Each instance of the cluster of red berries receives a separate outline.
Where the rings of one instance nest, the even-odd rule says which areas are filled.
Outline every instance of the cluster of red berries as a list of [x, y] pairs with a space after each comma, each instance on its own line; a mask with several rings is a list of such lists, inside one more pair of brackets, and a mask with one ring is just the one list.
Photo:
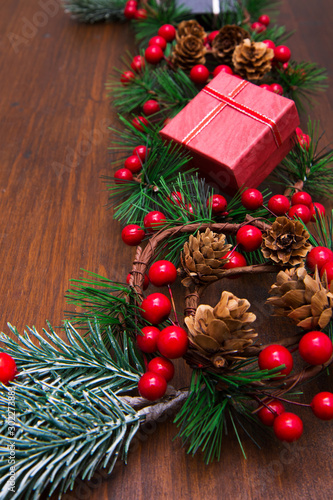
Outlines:
[[[162, 355], [154, 358], [147, 364], [147, 372], [143, 374], [139, 381], [138, 386], [139, 392], [141, 396], [151, 401], [161, 398], [166, 392], [167, 384], [172, 378], [174, 374], [174, 366], [171, 360], [182, 357], [186, 353], [188, 346], [188, 339], [186, 331], [182, 328], [176, 325], [172, 325], [160, 330], [155, 326], [146, 326], [141, 329], [141, 334], [137, 334], [137, 346], [143, 352], [149, 354], [158, 352]], [[163, 293], [154, 293], [149, 295], [142, 301], [141, 308], [141, 314], [143, 318], [154, 325], [158, 325], [168, 318], [171, 311], [171, 302]], [[150, 268], [148, 273], [150, 282], [156, 287], [169, 286], [177, 279], [177, 272], [176, 268], [170, 261], [164, 260], [158, 260]]]
[[310, 145], [311, 139], [309, 135], [304, 133], [301, 129], [302, 128], [297, 127], [296, 130], [296, 132], [297, 140], [301, 147], [307, 150], [308, 152]]
[[117, 170], [114, 174], [114, 178], [116, 183], [122, 183], [134, 180], [133, 179], [133, 174], [139, 173], [142, 169], [143, 165], [146, 160], [148, 156], [149, 151], [145, 145], [139, 145], [134, 148], [131, 156], [125, 159], [123, 168]]
[[[325, 213], [325, 207], [321, 204], [317, 202], [313, 202], [311, 197], [306, 191], [301, 191], [294, 193], [290, 201], [287, 196], [280, 194], [274, 195], [268, 200], [267, 209], [276, 216], [286, 215], [291, 218], [300, 218], [305, 224], [316, 221], [317, 215], [320, 217], [324, 217]], [[244, 207], [250, 210], [255, 210], [263, 206], [263, 196], [259, 190], [250, 188], [244, 191], [242, 194], [241, 200]]]
[[[303, 432], [303, 425], [302, 421], [296, 414], [289, 412], [285, 412], [285, 408], [281, 401], [275, 399], [260, 409], [258, 415], [263, 424], [273, 427], [276, 437], [281, 440], [291, 442], [300, 438]], [[302, 359], [309, 364], [314, 366], [324, 364], [331, 358], [333, 351], [333, 346], [331, 341], [327, 335], [320, 331], [310, 331], [303, 336], [299, 344], [299, 353]], [[258, 363], [261, 370], [269, 370], [276, 369], [283, 366], [275, 378], [280, 378], [289, 375], [293, 368], [293, 358], [290, 352], [284, 346], [271, 344], [261, 351], [258, 358]], [[309, 406], [312, 408], [314, 414], [319, 418], [325, 420], [329, 420], [333, 419], [333, 394], [327, 392], [323, 392], [316, 395]]]
[[13, 381], [17, 373], [17, 369], [16, 364], [13, 358], [8, 354], [4, 352], [0, 352], [0, 382], [6, 385], [11, 381]]
[[138, 1], [132, 0], [130, 0], [126, 2], [124, 10], [124, 15], [127, 19], [131, 20], [132, 19], [138, 19], [136, 20], [142, 19], [146, 19], [147, 15], [147, 11], [143, 8], [138, 8]]
[[167, 47], [167, 44], [172, 42], [175, 38], [176, 34], [176, 30], [175, 27], [169, 24], [165, 24], [160, 27], [157, 35], [152, 37], [148, 42], [148, 46], [145, 51], [145, 58], [148, 63], [155, 65], [159, 63], [164, 57], [164, 52]]
[[316, 266], [320, 274], [320, 277], [323, 277], [325, 273], [329, 284], [330, 284], [333, 279], [333, 252], [329, 248], [321, 246], [317, 246], [312, 249], [307, 255], [306, 260], [306, 265], [310, 271], [314, 271]]
[[270, 18], [268, 15], [264, 14], [260, 16], [257, 21], [253, 22], [251, 25], [251, 29], [257, 32], [258, 33], [260, 33], [266, 30], [270, 23]]

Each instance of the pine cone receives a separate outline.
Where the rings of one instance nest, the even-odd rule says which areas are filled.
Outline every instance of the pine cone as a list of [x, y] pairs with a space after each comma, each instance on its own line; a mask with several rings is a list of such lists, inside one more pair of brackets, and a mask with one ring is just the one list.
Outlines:
[[173, 50], [172, 59], [172, 63], [176, 66], [184, 70], [189, 70], [194, 66], [198, 64], [204, 64], [206, 61], [205, 55], [207, 51], [204, 42], [206, 34], [201, 25], [195, 20], [181, 22], [178, 27], [176, 37], [177, 42]]
[[313, 278], [309, 275], [303, 266], [279, 272], [277, 276], [277, 282], [271, 288], [270, 292], [273, 296], [266, 301], [275, 307], [275, 315], [282, 316], [286, 316], [293, 320], [298, 326], [306, 330], [319, 329], [325, 328], [332, 318], [333, 299], [333, 295], [329, 288], [325, 277], [321, 282], [317, 268]]
[[301, 263], [306, 255], [311, 250], [311, 245], [308, 240], [309, 238], [309, 233], [305, 230], [303, 225], [299, 221], [291, 220], [286, 217], [278, 217], [269, 230], [263, 234], [262, 253], [265, 258], [269, 258], [275, 262], [295, 266]]
[[244, 78], [255, 81], [261, 79], [265, 74], [271, 70], [271, 62], [274, 56], [274, 51], [266, 46], [268, 45], [261, 42], [251, 42], [251, 40], [247, 38], [241, 44], [237, 45], [233, 53], [232, 59], [235, 71]]
[[189, 241], [184, 244], [183, 251], [181, 255], [181, 264], [188, 277], [182, 280], [184, 287], [189, 287], [192, 283], [201, 284], [218, 280], [223, 272], [223, 267], [227, 261], [225, 256], [232, 246], [226, 243], [226, 238], [224, 234], [215, 234], [208, 227], [204, 233], [197, 232], [197, 236], [190, 235]]
[[188, 361], [201, 359], [207, 367], [207, 362], [212, 364], [215, 368], [222, 368], [227, 364], [227, 360], [239, 359], [239, 355], [244, 349], [252, 344], [254, 338], [258, 336], [249, 325], [257, 318], [254, 314], [247, 311], [251, 304], [245, 299], [240, 299], [232, 294], [231, 292], [223, 291], [219, 302], [214, 308], [208, 305], [200, 305], [196, 311], [195, 316], [189, 316], [185, 318], [185, 322], [188, 329], [191, 348], [189, 352]]
[[192, 35], [204, 41], [206, 34], [204, 28], [195, 20], [190, 20], [188, 21], [182, 21], [177, 27], [177, 29], [176, 38], [178, 42], [180, 38], [185, 37], [189, 35]]
[[212, 43], [212, 52], [215, 58], [222, 64], [232, 66], [232, 57], [235, 47], [241, 43], [245, 38], [249, 38], [249, 33], [241, 27], [234, 25], [226, 25], [221, 28], [219, 32], [214, 39]]

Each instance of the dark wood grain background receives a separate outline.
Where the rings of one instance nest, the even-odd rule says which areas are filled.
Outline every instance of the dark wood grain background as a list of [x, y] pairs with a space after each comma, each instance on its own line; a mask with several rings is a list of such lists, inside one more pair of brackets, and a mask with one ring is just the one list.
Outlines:
[[[106, 126], [115, 122], [116, 117], [108, 102], [104, 85], [114, 66], [121, 67], [121, 55], [128, 49], [133, 51], [133, 37], [127, 25], [100, 24], [93, 26], [78, 25], [65, 14], [56, 1], [51, 2], [54, 9], [45, 14], [36, 0], [2, 0], [0, 8], [1, 127], [0, 186], [0, 251], [1, 275], [0, 286], [1, 330], [8, 333], [7, 321], [22, 329], [27, 325], [42, 329], [48, 320], [55, 325], [60, 325], [66, 307], [64, 296], [70, 279], [82, 276], [81, 267], [119, 281], [125, 279], [135, 250], [122, 245], [119, 225], [105, 208], [107, 195], [99, 177], [112, 171], [108, 149], [111, 139]], [[173, 440], [176, 430], [171, 420], [143, 430], [136, 440], [127, 466], [118, 463], [112, 477], [98, 472], [91, 483], [77, 481], [75, 489], [63, 498], [76, 500], [203, 499], [312, 499], [328, 499], [332, 497], [332, 424], [318, 421], [306, 409], [298, 412], [304, 420], [305, 434], [298, 443], [286, 446], [274, 440], [261, 442], [262, 449], [258, 450], [245, 435], [243, 441], [248, 459], [244, 460], [234, 437], [225, 437], [222, 461], [205, 467], [200, 456], [188, 457], [179, 440]], [[296, 33], [288, 44], [294, 59], [314, 61], [328, 68], [332, 75], [332, 41], [333, 9], [331, 0], [283, 0], [279, 22]], [[232, 281], [229, 288], [240, 296], [249, 298], [258, 317], [258, 330], [269, 339], [285, 334], [286, 322], [272, 320], [264, 303], [272, 278]], [[332, 87], [320, 97], [310, 116], [321, 121], [321, 129], [326, 131], [325, 144], [333, 140]], [[309, 401], [318, 390], [333, 390], [332, 377], [325, 377], [305, 388], [304, 401]], [[182, 363], [178, 363], [175, 383], [179, 388], [187, 383], [189, 374]], [[217, 301], [218, 287], [205, 296], [212, 304]], [[177, 305], [182, 308], [181, 289], [176, 290]], [[306, 113], [302, 118], [302, 126], [307, 122]]]

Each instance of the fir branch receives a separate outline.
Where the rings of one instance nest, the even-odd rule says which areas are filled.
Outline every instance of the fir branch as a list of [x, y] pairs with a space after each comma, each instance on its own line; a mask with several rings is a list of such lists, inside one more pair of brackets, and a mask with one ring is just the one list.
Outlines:
[[[304, 107], [313, 105], [313, 95], [319, 92], [325, 91], [328, 86], [327, 83], [327, 70], [324, 68], [319, 68], [316, 63], [302, 62], [298, 63], [294, 61], [290, 61], [287, 70], [283, 70], [280, 68], [276, 68], [273, 72], [272, 77], [281, 84], [284, 90], [284, 95], [294, 100], [298, 109], [302, 111], [306, 108]], [[277, 78], [274, 77], [276, 73]]]
[[65, 296], [69, 304], [74, 304], [82, 308], [84, 312], [66, 312], [66, 316], [69, 317], [71, 322], [79, 327], [83, 327], [95, 317], [104, 333], [110, 325], [113, 332], [122, 333], [124, 329], [129, 335], [135, 335], [139, 329], [138, 322], [140, 308], [136, 304], [138, 298], [133, 288], [128, 285], [116, 282], [94, 273], [89, 272], [93, 279], [72, 279], [72, 286], [67, 292]]
[[94, 23], [102, 21], [114, 21], [125, 20], [124, 15], [124, 8], [127, 0], [63, 0], [63, 4], [66, 13], [70, 13], [77, 21], [85, 23]]
[[256, 42], [260, 42], [267, 39], [271, 40], [277, 45], [285, 43], [287, 39], [291, 37], [294, 32], [287, 32], [284, 26], [273, 25], [266, 28], [267, 29], [259, 33], [250, 29], [251, 34], [251, 38]]
[[[79, 386], [82, 390], [88, 390], [100, 395], [102, 390], [110, 390], [117, 394], [129, 391], [137, 387], [138, 380], [144, 371], [144, 367], [136, 355], [132, 341], [124, 331], [121, 339], [117, 339], [110, 328], [106, 329], [103, 339], [100, 326], [96, 321], [94, 327], [89, 323], [89, 337], [86, 341], [73, 327], [70, 323], [65, 323], [66, 342], [56, 334], [49, 324], [50, 332], [43, 330], [44, 338], [34, 328], [30, 328], [21, 335], [13, 326], [9, 325], [11, 331], [16, 337], [16, 341], [1, 332], [0, 340], [6, 347], [6, 352], [14, 358], [19, 371], [49, 384], [56, 383], [76, 390]], [[106, 343], [110, 346], [110, 350], [106, 348]], [[38, 340], [38, 346], [34, 341]]]
[[266, 14], [275, 15], [278, 10], [280, 4], [280, 0], [241, 0], [241, 2], [250, 15], [252, 20], [256, 21], [261, 14]]
[[289, 193], [298, 190], [305, 190], [314, 196], [329, 198], [333, 197], [333, 170], [331, 166], [333, 162], [333, 150], [324, 149], [320, 149], [320, 141], [323, 135], [319, 136], [319, 123], [308, 121], [308, 133], [311, 139], [310, 144], [308, 148], [302, 146], [296, 140], [292, 150], [275, 170], [274, 175], [279, 179], [278, 183], [284, 185]]
[[321, 216], [317, 216], [315, 222], [315, 229], [316, 235], [315, 239], [312, 235], [312, 239], [310, 239], [310, 243], [314, 246], [323, 246], [328, 248], [332, 250], [333, 248], [333, 210], [331, 210], [331, 213], [325, 217]]
[[158, 29], [165, 24], [170, 24], [176, 26], [182, 21], [191, 17], [191, 11], [180, 3], [180, 6], [176, 0], [157, 1], [155, 0], [144, 1], [148, 16], [146, 19], [140, 19], [132, 22], [136, 35], [136, 41], [142, 46], [147, 46], [149, 39], [153, 36], [157, 35]]

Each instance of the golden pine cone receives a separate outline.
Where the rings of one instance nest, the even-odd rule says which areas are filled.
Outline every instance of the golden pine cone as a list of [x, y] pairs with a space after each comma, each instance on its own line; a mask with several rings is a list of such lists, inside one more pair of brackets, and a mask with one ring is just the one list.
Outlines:
[[249, 80], [260, 80], [265, 74], [271, 70], [271, 62], [274, 56], [274, 51], [265, 44], [261, 42], [254, 42], [247, 38], [246, 37], [241, 44], [237, 45], [233, 53], [232, 59], [234, 67], [236, 73]]
[[202, 39], [197, 37], [193, 35], [189, 35], [179, 38], [173, 50], [172, 58], [172, 62], [175, 66], [180, 68], [184, 70], [190, 70], [194, 66], [198, 64], [204, 64], [206, 60], [205, 55], [206, 53], [206, 49], [202, 40]]
[[309, 234], [304, 228], [303, 224], [296, 220], [291, 220], [286, 217], [277, 217], [276, 221], [275, 221], [267, 232], [263, 234], [263, 239], [261, 251], [265, 258], [268, 258], [277, 263], [281, 263], [295, 266], [301, 263], [306, 255], [311, 249], [311, 245], [309, 242]]
[[201, 284], [218, 280], [223, 272], [223, 267], [227, 261], [225, 256], [232, 246], [226, 243], [226, 235], [212, 232], [208, 227], [204, 233], [197, 232], [197, 236], [190, 235], [188, 242], [185, 243], [181, 255], [181, 263], [187, 277], [181, 281], [185, 287], [189, 287], [192, 283]]
[[186, 36], [191, 35], [195, 36], [197, 38], [202, 39], [202, 41], [205, 39], [206, 35], [204, 28], [195, 20], [190, 20], [186, 21], [182, 21], [177, 27], [176, 37], [177, 41], [181, 38]]
[[239, 359], [242, 351], [253, 343], [253, 339], [258, 336], [250, 326], [250, 324], [255, 321], [256, 317], [253, 313], [247, 311], [251, 304], [245, 299], [240, 299], [230, 292], [223, 291], [219, 302], [214, 308], [208, 305], [199, 305], [194, 316], [189, 316], [185, 318], [185, 322], [188, 329], [191, 348], [192, 353], [189, 353], [189, 358], [193, 357], [193, 350], [197, 359], [201, 355], [205, 364], [208, 361], [217, 368], [222, 368], [227, 364], [227, 360]]
[[214, 39], [212, 43], [212, 52], [214, 56], [220, 63], [232, 66], [232, 58], [235, 47], [241, 43], [245, 38], [249, 38], [249, 34], [246, 30], [236, 25], [226, 25], [221, 28], [219, 32]]
[[328, 286], [326, 279], [320, 280], [317, 268], [313, 278], [309, 275], [303, 266], [300, 267], [278, 272], [277, 281], [271, 288], [270, 292], [273, 296], [266, 301], [275, 307], [275, 315], [288, 317], [295, 322], [297, 326], [306, 330], [319, 329], [325, 328], [332, 318], [333, 299], [333, 295]]

